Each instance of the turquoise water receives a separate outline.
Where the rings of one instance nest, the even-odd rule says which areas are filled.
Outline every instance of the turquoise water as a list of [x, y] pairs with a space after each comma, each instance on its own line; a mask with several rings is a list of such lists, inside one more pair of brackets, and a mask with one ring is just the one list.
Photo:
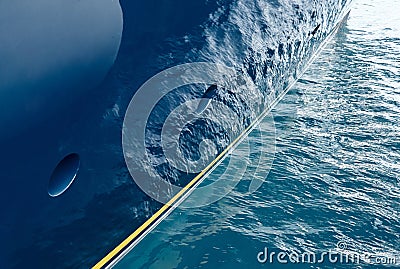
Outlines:
[[[3, 200], [0, 236], [4, 242], [0, 257], [0, 268], [88, 268], [97, 262], [159, 209], [162, 203], [174, 195], [176, 188], [165, 183], [184, 186], [221, 152], [303, 71], [306, 64], [346, 12], [349, 0], [334, 1], [240, 0], [178, 0], [142, 1], [120, 0], [124, 16], [123, 34], [119, 53], [111, 71], [101, 85], [61, 114], [56, 113], [30, 133], [17, 138], [18, 143], [1, 143], [4, 155], [0, 177], [6, 180], [0, 196]], [[238, 189], [255, 191], [266, 178], [274, 156], [275, 142], [274, 122], [270, 116], [253, 135], [247, 148], [244, 142], [226, 162], [219, 166], [203, 185], [209, 186], [195, 192], [185, 205], [209, 204], [209, 198], [221, 198], [242, 179], [242, 173], [248, 169]], [[61, 194], [58, 190], [48, 192], [48, 182], [57, 163], [73, 152], [79, 155], [79, 171], [69, 188], [55, 199], [49, 196]], [[207, 98], [207, 109], [201, 111], [195, 102]], [[268, 192], [261, 190], [246, 197], [264, 197]], [[212, 63], [224, 66], [225, 72], [209, 68]], [[201, 225], [211, 225], [214, 221], [205, 219]], [[70, 167], [69, 175], [74, 177], [76, 169]], [[21, 179], [29, 178], [21, 189]], [[195, 70], [201, 71], [201, 77], [194, 75]], [[181, 63], [192, 68], [182, 70]], [[144, 81], [161, 82], [158, 86]], [[207, 91], [215, 83], [218, 88]], [[145, 84], [153, 86], [142, 91]], [[163, 75], [170, 74], [168, 83]], [[178, 72], [171, 74], [169, 67]]]
[[[252, 133], [248, 139], [254, 155], [276, 146], [276, 153], [271, 169], [262, 186], [254, 193], [248, 193], [249, 181], [253, 179], [251, 164], [244, 177], [229, 194], [217, 202], [198, 208], [178, 208], [124, 258], [116, 268], [297, 268], [342, 267], [357, 268], [374, 267], [385, 262], [387, 267], [400, 267], [400, 137], [400, 15], [400, 1], [376, 1], [355, 1], [347, 24], [328, 45], [302, 78], [277, 106], [261, 125], [261, 129]], [[261, 263], [256, 257], [266, 248], [270, 251], [292, 254], [315, 253], [319, 259], [324, 251], [338, 255], [353, 255], [361, 259], [347, 262], [324, 260], [320, 263], [291, 262], [285, 265], [277, 261]], [[218, 179], [218, 175], [224, 173], [227, 159], [208, 177], [206, 184]], [[260, 131], [264, 138], [276, 133], [276, 145], [268, 145], [272, 140], [260, 141]], [[189, 206], [196, 202], [196, 192], [183, 204]], [[268, 173], [269, 163], [260, 163], [261, 167]], [[235, 182], [235, 173], [229, 178]]]

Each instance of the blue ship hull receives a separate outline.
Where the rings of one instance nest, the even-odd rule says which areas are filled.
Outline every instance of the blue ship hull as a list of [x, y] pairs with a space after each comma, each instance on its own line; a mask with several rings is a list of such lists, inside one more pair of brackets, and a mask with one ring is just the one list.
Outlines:
[[[349, 1], [298, 1], [290, 4], [283, 1], [158, 1], [122, 1], [119, 6], [117, 1], [83, 1], [84, 8], [74, 2], [58, 1], [50, 5], [44, 0], [34, 5], [0, 4], [0, 33], [8, 33], [5, 41], [1, 40], [0, 55], [5, 61], [0, 63], [1, 147], [2, 151], [0, 176], [2, 180], [0, 233], [2, 240], [0, 260], [0, 268], [84, 268], [92, 266], [161, 207], [161, 203], [149, 197], [133, 181], [125, 162], [121, 141], [121, 132], [126, 109], [135, 92], [147, 79], [167, 68], [190, 62], [217, 62], [241, 71], [261, 90], [263, 101], [250, 107], [241, 101], [250, 97], [244, 92], [226, 95], [223, 91], [211, 91], [208, 97], [223, 102], [236, 109], [241, 121], [229, 129], [231, 137], [236, 137], [245, 130], [269, 104], [289, 87], [302, 73], [311, 59], [347, 12]], [[166, 180], [185, 185], [196, 173], [177, 172], [168, 163], [153, 164]], [[231, 141], [212, 132], [217, 129], [206, 123], [205, 131], [194, 138], [186, 138], [196, 145], [203, 136], [217, 139], [216, 148], [220, 153]], [[195, 89], [182, 92], [182, 98], [202, 98], [204, 91]], [[149, 141], [154, 151], [148, 154], [159, 155], [159, 141]], [[195, 159], [199, 152], [189, 147], [187, 154]], [[153, 115], [155, 121], [163, 117], [165, 111], [160, 110]], [[208, 103], [203, 103], [199, 114], [207, 108]], [[63, 10], [72, 15], [63, 17]], [[5, 9], [13, 11], [6, 16]], [[156, 124], [155, 133], [161, 131]], [[48, 10], [36, 6], [45, 5]]]

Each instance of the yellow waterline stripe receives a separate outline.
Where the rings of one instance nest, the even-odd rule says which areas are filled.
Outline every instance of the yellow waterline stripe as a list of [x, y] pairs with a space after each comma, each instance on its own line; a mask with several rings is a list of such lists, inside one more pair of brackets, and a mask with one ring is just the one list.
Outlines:
[[[272, 102], [270, 106], [261, 113], [251, 125], [250, 125], [223, 151], [203, 170], [162, 207], [145, 222], [108, 254], [94, 266], [91, 268], [98, 269], [102, 268], [112, 260], [117, 258], [121, 251], [134, 241], [140, 234], [150, 227], [152, 223], [162, 216], [162, 214], [172, 207], [175, 202], [180, 198], [193, 186], [201, 179], [205, 179], [203, 177], [212, 167], [232, 150], [233, 150], [235, 145], [239, 144], [254, 128], [272, 109], [294, 85], [297, 81], [305, 72], [309, 66], [319, 54], [325, 46], [331, 39], [334, 34], [339, 27], [343, 19], [333, 28], [331, 35], [330, 33], [314, 54], [309, 60], [300, 74], [284, 91], [280, 93], [276, 99]], [[347, 11], [343, 14], [347, 14], [343, 18], [347, 15], [349, 11]]]
[[251, 125], [237, 138], [222, 152], [203, 170], [190, 182], [184, 187], [170, 200], [154, 214], [144, 223], [113, 250], [107, 255], [98, 263], [92, 268], [95, 269], [102, 268], [106, 264], [123, 249], [130, 243], [154, 221], [163, 213], [172, 206], [174, 202], [178, 199], [190, 188], [197, 182], [198, 182], [207, 171], [214, 166], [214, 164], [220, 160], [242, 137], [253, 125]]

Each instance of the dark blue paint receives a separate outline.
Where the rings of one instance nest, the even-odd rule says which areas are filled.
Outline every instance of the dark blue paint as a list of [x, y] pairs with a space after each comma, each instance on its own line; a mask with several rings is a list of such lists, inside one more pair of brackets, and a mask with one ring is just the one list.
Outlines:
[[73, 182], [77, 176], [80, 166], [80, 159], [79, 154], [73, 153], [68, 155], [58, 163], [51, 176], [49, 181], [48, 190], [48, 194], [53, 197], [56, 197], [64, 193], [70, 186]]

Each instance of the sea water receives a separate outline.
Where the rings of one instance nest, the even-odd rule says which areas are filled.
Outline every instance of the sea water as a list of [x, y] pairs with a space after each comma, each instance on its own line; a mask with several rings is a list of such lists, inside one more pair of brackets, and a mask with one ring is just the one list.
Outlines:
[[[256, 175], [250, 172], [254, 163], [244, 167], [236, 167], [236, 173], [229, 174], [226, 180], [239, 178], [232, 191], [217, 201], [201, 207], [192, 206], [196, 192], [141, 242], [118, 264], [117, 268], [329, 268], [368, 268], [383, 264], [389, 268], [400, 266], [400, 100], [400, 2], [385, 0], [366, 1], [355, 0], [347, 23], [322, 52], [304, 75], [247, 140], [254, 156], [259, 156], [264, 151], [274, 151], [274, 156], [256, 164], [266, 176], [260, 188], [251, 193], [247, 187]], [[209, 177], [207, 181], [218, 180], [218, 175], [225, 174], [227, 166], [222, 163]], [[242, 176], [242, 169], [249, 170]]]

